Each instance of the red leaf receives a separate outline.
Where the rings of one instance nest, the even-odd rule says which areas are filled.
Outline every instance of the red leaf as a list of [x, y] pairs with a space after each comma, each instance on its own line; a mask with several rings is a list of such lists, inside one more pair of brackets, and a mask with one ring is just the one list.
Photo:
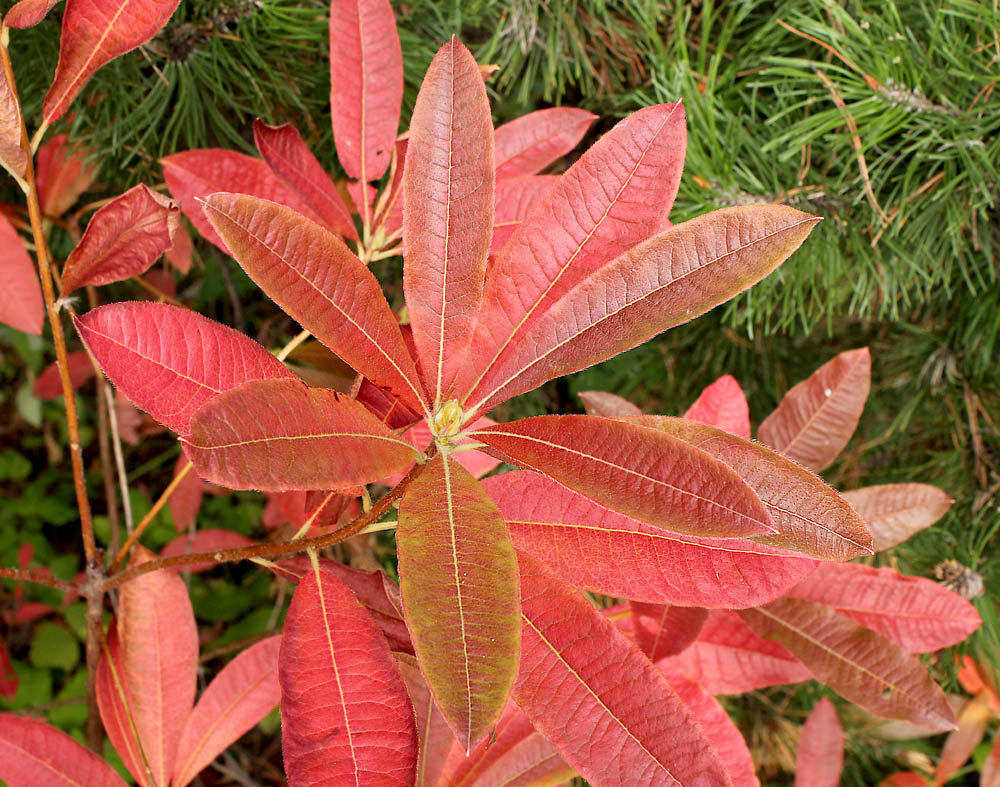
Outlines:
[[861, 625], [878, 632], [910, 653], [930, 652], [962, 642], [980, 625], [980, 617], [972, 605], [956, 593], [931, 580], [903, 575], [890, 568], [878, 568], [857, 564], [822, 563], [814, 573], [786, 594], [790, 597], [825, 604], [835, 608]]
[[79, 785], [90, 787], [125, 787], [125, 783], [106, 762], [65, 733], [42, 721], [3, 712], [0, 716], [0, 778], [11, 787], [75, 787]]
[[[910, 770], [909, 772], [898, 772], [891, 775], [884, 781], [880, 783], [879, 787], [926, 787], [927, 781], [919, 774]], [[986, 783], [982, 783], [980, 787], [987, 787]], [[990, 784], [989, 787], [994, 787]]]
[[684, 650], [697, 639], [698, 635], [708, 616], [708, 610], [701, 607], [687, 607], [630, 601], [636, 645], [655, 663], [666, 657], [676, 655]]
[[[95, 369], [88, 353], [84, 351], [70, 352], [67, 357], [70, 381], [73, 390], [78, 389], [96, 374]], [[58, 362], [56, 361], [47, 366], [39, 376], [33, 387], [34, 394], [42, 399], [55, 399], [63, 395]]]
[[829, 466], [846, 445], [856, 428], [870, 389], [870, 356], [868, 347], [841, 353], [787, 392], [778, 407], [760, 426], [758, 436], [761, 441], [815, 472], [819, 472]]
[[583, 401], [586, 412], [590, 415], [612, 418], [643, 415], [642, 409], [625, 399], [612, 393], [597, 391], [585, 391], [578, 394]]
[[[473, 357], [490, 360], [468, 400], [475, 403], [465, 409], [470, 414], [485, 411], [516, 394], [529, 391], [549, 379], [582, 369], [641, 343], [670, 327], [687, 321], [729, 299], [765, 277], [797, 249], [819, 219], [785, 206], [765, 205], [722, 209], [674, 226], [670, 230], [641, 243], [563, 291], [562, 297], [518, 334], [517, 342], [507, 342], [495, 353], [475, 345]], [[521, 281], [506, 282], [513, 294], [499, 297], [527, 298], [531, 288], [522, 282], [531, 274], [521, 273]], [[484, 301], [483, 320], [496, 318], [495, 325], [502, 327], [506, 320], [492, 313], [488, 294]], [[543, 214], [549, 197], [521, 227], [525, 229]], [[507, 248], [518, 246], [516, 235]], [[539, 233], [552, 235], [549, 228]]]
[[0, 637], [0, 696], [8, 700], [12, 700], [17, 692], [19, 681], [17, 674], [14, 669], [8, 648], [5, 640]]
[[497, 180], [523, 175], [534, 175], [573, 149], [580, 141], [597, 116], [583, 109], [562, 107], [533, 111], [495, 129], [494, 139]]
[[306, 145], [298, 131], [292, 124], [285, 124], [279, 127], [270, 126], [257, 119], [254, 124], [254, 135], [258, 151], [278, 177], [288, 186], [296, 192], [303, 201], [310, 205], [327, 228], [352, 240], [357, 240], [357, 235], [350, 212], [329, 176]]
[[[175, 528], [180, 532], [187, 530], [190, 525], [194, 523], [201, 505], [204, 488], [204, 482], [191, 467], [174, 491], [169, 500], [169, 506]], [[190, 463], [182, 453], [178, 458], [174, 468], [174, 479]]]
[[48, 126], [63, 116], [70, 105], [94, 72], [112, 60], [151, 40], [167, 23], [179, 4], [179, 0], [116, 0], [110, 3], [99, 0], [69, 0], [63, 16], [59, 59], [52, 85], [46, 95], [43, 107], [43, 124]]
[[3, 24], [7, 27], [18, 29], [23, 29], [31, 27], [39, 23], [60, 0], [20, 0], [11, 7], [4, 17]]
[[751, 437], [748, 404], [738, 382], [730, 375], [724, 375], [704, 389], [696, 401], [684, 414], [684, 418], [717, 428], [747, 439]]
[[201, 478], [234, 489], [255, 489], [271, 491], [330, 489], [369, 483], [404, 468], [414, 460], [416, 452], [355, 401], [328, 389], [310, 389], [297, 380], [255, 380], [223, 393], [203, 405], [192, 417], [189, 435], [184, 438], [184, 450]]
[[328, 573], [314, 571], [307, 575], [296, 589], [287, 615], [279, 660], [281, 699], [283, 756], [287, 777], [292, 785], [331, 785], [351, 782], [357, 785], [413, 785], [418, 752], [413, 710], [397, 667], [382, 635], [349, 589]]
[[541, 202], [558, 180], [558, 176], [538, 176], [531, 175], [496, 181], [495, 206], [493, 232], [490, 247], [490, 253], [495, 255], [501, 253], [504, 246], [521, 224]]
[[[988, 724], [993, 716], [987, 697], [981, 695], [967, 700], [958, 715], [958, 728], [948, 735], [943, 746], [940, 758], [937, 764], [933, 783], [935, 787], [943, 785], [965, 764], [982, 741]], [[989, 782], [983, 777], [979, 784], [984, 785]]]
[[406, 619], [420, 666], [441, 711], [466, 751], [488, 734], [503, 709], [516, 676], [520, 637], [516, 560], [504, 520], [483, 489], [468, 472], [447, 457], [435, 458], [407, 489], [401, 501], [396, 534], [401, 592]]
[[37, 335], [42, 333], [45, 317], [45, 309], [40, 286], [34, 264], [17, 233], [4, 216], [0, 215], [0, 290], [4, 294], [0, 301], [0, 323], [6, 324], [18, 330]]
[[816, 704], [803, 727], [799, 741], [796, 765], [795, 780], [795, 787], [837, 787], [840, 782], [844, 753], [843, 731], [832, 702], [824, 697]]
[[190, 235], [183, 223], [178, 222], [172, 245], [165, 253], [168, 260], [173, 267], [183, 274], [189, 273], [192, 265], [194, 253], [193, 243]]
[[423, 419], [423, 416], [404, 404], [398, 399], [363, 376], [357, 386], [356, 399], [391, 429], [396, 430], [403, 429]]
[[212, 224], [245, 270], [281, 307], [347, 363], [418, 410], [423, 408], [417, 372], [404, 343], [398, 324], [376, 278], [339, 238], [288, 208], [253, 197], [223, 193], [209, 196], [204, 209]]
[[[397, 656], [397, 663], [415, 712], [415, 719], [419, 745], [419, 756], [416, 778], [416, 787], [433, 787], [437, 785], [449, 753], [454, 748], [458, 748], [456, 739], [446, 721], [436, 706], [432, 695], [414, 659], [403, 656]], [[461, 756], [465, 759], [465, 752], [461, 751]]]
[[[983, 766], [980, 781], [980, 787], [1000, 787], [1000, 735], [995, 740], [988, 756]], [[922, 784], [917, 787], [923, 787]]]
[[402, 203], [402, 185], [405, 168], [405, 158], [409, 140], [407, 135], [396, 139], [394, 151], [394, 158], [391, 164], [388, 184], [384, 186], [377, 207], [377, 215], [375, 219], [375, 236], [377, 240], [380, 230], [383, 238], [400, 237], [403, 224]]
[[184, 787], [191, 781], [232, 743], [253, 727], [279, 703], [281, 694], [278, 678], [278, 660], [281, 636], [274, 636], [253, 645], [240, 653], [221, 670], [208, 686], [193, 709], [181, 736], [171, 787]]
[[[23, 146], [23, 123], [19, 100], [14, 86], [8, 79], [6, 69], [0, 69], [0, 163], [18, 182], [24, 188], [25, 182], [24, 178], [29, 160], [27, 152]], [[16, 5], [7, 15], [8, 19], [17, 9]], [[5, 26], [10, 26], [8, 20], [4, 19]]]
[[[248, 546], [258, 543], [234, 531], [219, 529], [208, 529], [189, 534], [181, 535], [173, 539], [163, 547], [160, 556], [165, 558], [180, 555], [214, 551]], [[219, 563], [207, 562], [172, 567], [176, 572], [189, 571], [198, 572], [210, 570], [216, 567]]]
[[35, 160], [36, 180], [42, 212], [47, 216], [58, 217], [65, 213], [90, 186], [96, 173], [96, 166], [88, 160], [87, 152], [70, 144], [68, 136], [63, 134], [52, 137], [39, 148]]
[[97, 210], [89, 222], [82, 238], [67, 259], [62, 272], [63, 296], [87, 285], [101, 285], [125, 280], [142, 274], [171, 246], [179, 221], [178, 206], [141, 184], [134, 187]]
[[906, 540], [915, 533], [932, 525], [946, 513], [954, 502], [945, 492], [933, 486], [913, 483], [872, 486], [844, 492], [843, 496], [864, 520], [873, 537], [873, 547], [876, 552], [886, 550]]
[[426, 388], [435, 406], [451, 399], [453, 380], [464, 361], [480, 306], [493, 221], [494, 185], [492, 121], [485, 86], [473, 55], [453, 37], [436, 55], [426, 75], [413, 111], [403, 182], [404, 288], [415, 342]]
[[[475, 478], [479, 479], [493, 470], [500, 464], [500, 460], [488, 454], [478, 450], [464, 450], [451, 456]], [[404, 439], [420, 451], [425, 451], [434, 439], [426, 420], [421, 420], [404, 433]], [[403, 474], [397, 474], [381, 481], [384, 486], [393, 487], [403, 478]], [[495, 422], [487, 418], [481, 418], [469, 427], [472, 428], [483, 428], [493, 425]]]
[[514, 463], [536, 469], [599, 503], [624, 514], [673, 531], [708, 536], [739, 536], [776, 532], [760, 500], [729, 467], [685, 442], [651, 428], [599, 417], [571, 415], [567, 416], [540, 416], [479, 430], [469, 435], [511, 458]]
[[293, 374], [262, 346], [236, 331], [191, 311], [162, 304], [126, 302], [100, 307], [73, 321], [78, 333], [107, 376], [125, 396], [176, 433], [187, 434], [194, 411], [214, 396], [251, 380], [270, 378], [294, 378]]
[[780, 550], [741, 539], [719, 539], [680, 535], [646, 524], [611, 511], [541, 475], [527, 472], [508, 472], [481, 482], [504, 516], [516, 547], [543, 562], [548, 568], [573, 585], [606, 595], [687, 606], [722, 607], [751, 607], [777, 597], [812, 571], [817, 562], [800, 554]]
[[389, 166], [392, 147], [397, 133], [403, 90], [403, 72], [402, 55], [392, 7], [387, 0], [333, 0], [330, 15], [330, 63], [332, 124], [339, 161], [350, 177], [366, 182], [378, 180]]
[[586, 601], [529, 557], [519, 554], [523, 622], [521, 666], [513, 696], [535, 726], [588, 781], [602, 785], [727, 783], [723, 766], [692, 712], [653, 665]]

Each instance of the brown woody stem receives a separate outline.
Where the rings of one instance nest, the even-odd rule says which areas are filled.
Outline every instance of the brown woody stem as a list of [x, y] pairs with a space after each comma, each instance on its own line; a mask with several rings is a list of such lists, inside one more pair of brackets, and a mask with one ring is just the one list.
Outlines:
[[72, 583], [59, 580], [44, 572], [35, 570], [0, 567], [0, 578], [13, 579], [11, 580], [30, 582], [44, 585], [68, 592], [78, 592], [77, 586]]

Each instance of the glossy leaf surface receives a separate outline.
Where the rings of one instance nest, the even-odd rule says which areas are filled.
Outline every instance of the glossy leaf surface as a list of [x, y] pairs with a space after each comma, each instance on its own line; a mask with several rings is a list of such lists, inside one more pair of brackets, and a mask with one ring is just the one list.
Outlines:
[[169, 428], [181, 434], [187, 434], [193, 413], [212, 397], [250, 380], [294, 376], [263, 347], [242, 334], [189, 310], [155, 303], [124, 302], [101, 307], [73, 320], [78, 333], [107, 376], [125, 396]]
[[787, 392], [778, 407], [760, 426], [758, 436], [761, 441], [811, 470], [818, 472], [829, 466], [846, 445], [857, 426], [870, 388], [870, 355], [867, 347], [841, 353]]
[[642, 411], [639, 407], [627, 400], [615, 394], [601, 391], [586, 391], [579, 394], [588, 415], [612, 418], [643, 415]]
[[496, 181], [494, 223], [490, 251], [492, 255], [500, 254], [504, 246], [520, 225], [542, 201], [558, 180], [558, 176], [543, 176], [530, 175]]
[[486, 736], [502, 711], [517, 673], [520, 631], [516, 559], [503, 518], [483, 489], [465, 469], [449, 458], [436, 457], [410, 485], [400, 503], [396, 538], [403, 605], [418, 661], [441, 711], [466, 750]]
[[297, 380], [257, 380], [222, 394], [203, 405], [193, 416], [189, 433], [184, 439], [184, 451], [202, 478], [231, 488], [270, 491], [329, 489], [368, 483], [405, 468], [414, 460], [415, 449], [388, 429], [356, 401], [328, 389], [310, 389]]
[[739, 383], [730, 375], [724, 375], [705, 388], [694, 403], [684, 414], [684, 418], [723, 430], [744, 438], [750, 439], [750, 425], [748, 404]]
[[5, 218], [0, 214], [0, 290], [5, 294], [0, 300], [0, 322], [27, 333], [38, 335], [42, 333], [45, 317], [45, 310], [41, 289], [34, 264], [18, 234]]
[[531, 112], [496, 128], [494, 135], [496, 176], [497, 180], [536, 174], [574, 148], [580, 141], [597, 116], [585, 110], [571, 107], [557, 107]]
[[686, 649], [697, 637], [708, 616], [708, 609], [701, 607], [686, 607], [666, 604], [652, 604], [645, 602], [630, 601], [629, 605], [632, 613], [632, 621], [636, 644], [647, 656], [651, 661], [656, 662], [666, 657], [676, 655]]
[[[54, 399], [63, 396], [58, 361], [54, 361], [38, 376], [32, 389], [35, 395], [43, 399]], [[69, 352], [67, 358], [71, 386], [75, 391], [96, 374], [93, 362], [85, 351]]]
[[37, 25], [60, 0], [18, 0], [4, 16], [3, 22], [5, 26], [17, 29], [23, 29]]
[[90, 186], [96, 172], [96, 166], [88, 159], [87, 152], [73, 145], [66, 134], [60, 134], [52, 137], [42, 144], [36, 155], [35, 162], [36, 179], [42, 213], [48, 216], [58, 217], [65, 213]]
[[872, 535], [875, 552], [888, 549], [908, 539], [911, 535], [932, 525], [946, 513], [954, 502], [946, 493], [936, 487], [927, 484], [905, 483], [872, 486], [844, 492], [843, 496], [863, 519]]
[[828, 698], [824, 697], [816, 704], [803, 727], [799, 740], [796, 764], [795, 787], [838, 787], [843, 766], [844, 748], [843, 731], [833, 704]]

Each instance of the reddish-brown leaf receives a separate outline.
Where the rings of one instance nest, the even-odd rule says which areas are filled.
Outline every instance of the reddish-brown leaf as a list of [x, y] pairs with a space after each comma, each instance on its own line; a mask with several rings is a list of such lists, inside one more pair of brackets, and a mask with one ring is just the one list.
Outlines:
[[698, 635], [708, 616], [708, 609], [701, 607], [686, 607], [634, 601], [629, 601], [636, 645], [654, 662], [681, 652], [697, 639]]
[[[927, 787], [927, 780], [919, 774], [913, 771], [896, 772], [880, 783], [879, 787]], [[980, 787], [986, 787], [985, 783]], [[993, 785], [988, 786], [993, 787]]]
[[[495, 354], [476, 346], [472, 357], [491, 359], [468, 400], [467, 414], [485, 411], [516, 394], [531, 390], [549, 379], [578, 370], [630, 348], [671, 327], [691, 319], [740, 293], [770, 273], [797, 249], [819, 219], [786, 206], [764, 205], [721, 209], [678, 225], [636, 246], [586, 277], [581, 278], [522, 332], [516, 342], [506, 342]], [[521, 298], [528, 274], [523, 273], [520, 281], [509, 281], [510, 297]], [[521, 230], [543, 214], [548, 197]], [[508, 332], [498, 317], [493, 336]], [[493, 314], [486, 298], [481, 322]], [[517, 247], [517, 235], [507, 247]]]
[[916, 657], [908, 655], [885, 637], [859, 626], [849, 618], [827, 606], [792, 598], [783, 598], [762, 607], [737, 613], [761, 636], [777, 641], [801, 659], [816, 677], [850, 701], [878, 716], [903, 720], [934, 731], [955, 730], [955, 718], [944, 693], [935, 683]]
[[721, 429], [746, 439], [750, 439], [750, 427], [748, 403], [738, 382], [730, 375], [724, 375], [703, 390], [696, 401], [684, 414], [684, 418]]
[[404, 429], [423, 419], [422, 415], [406, 405], [397, 398], [381, 388], [366, 378], [359, 376], [359, 381], [356, 385], [355, 398], [391, 429], [396, 430]]
[[222, 193], [210, 196], [205, 204], [205, 214], [243, 268], [282, 308], [348, 364], [416, 409], [423, 409], [418, 375], [395, 317], [384, 296], [378, 280], [338, 237], [284, 206], [245, 195]]
[[857, 564], [822, 563], [815, 572], [786, 594], [790, 597], [825, 604], [835, 608], [861, 625], [878, 632], [909, 653], [931, 652], [961, 642], [979, 627], [980, 617], [972, 605], [956, 593], [937, 583], [923, 578], [903, 575], [890, 568], [878, 568]]
[[481, 482], [504, 516], [516, 547], [543, 562], [548, 568], [573, 585], [608, 595], [659, 603], [709, 607], [752, 607], [776, 598], [811, 572], [817, 562], [798, 553], [780, 550], [743, 539], [721, 539], [681, 535], [634, 520], [603, 507], [539, 474], [526, 472], [508, 472]]
[[63, 16], [59, 59], [52, 85], [44, 100], [42, 121], [47, 126], [61, 118], [94, 72], [112, 60], [151, 40], [166, 24], [179, 4], [179, 0], [114, 0], [108, 3], [97, 0], [73, 0], [68, 2]]
[[526, 175], [534, 175], [573, 149], [580, 141], [597, 116], [583, 109], [567, 107], [559, 107], [534, 111], [498, 127], [494, 134], [496, 173], [497, 180]]
[[[181, 535], [173, 539], [164, 546], [160, 554], [164, 558], [180, 555], [214, 551], [254, 545], [255, 541], [233, 531], [220, 529], [198, 530], [194, 533]], [[172, 567], [177, 572], [188, 571], [199, 572], [213, 569], [219, 564], [213, 561]]]
[[441, 711], [466, 751], [487, 735], [503, 709], [517, 673], [520, 631], [516, 557], [502, 516], [483, 489], [467, 471], [448, 457], [438, 457], [410, 484], [401, 500], [396, 534], [401, 592], [405, 614], [421, 669]]
[[142, 274], [171, 246], [179, 221], [179, 207], [174, 203], [141, 184], [134, 187], [97, 210], [89, 222], [82, 238], [67, 259], [62, 272], [63, 296], [87, 285], [101, 285], [124, 280]]
[[558, 180], [558, 176], [543, 176], [530, 175], [497, 181], [495, 193], [495, 209], [493, 231], [489, 254], [500, 254], [504, 246], [519, 226], [541, 202]]
[[[447, 722], [435, 704], [434, 699], [418, 666], [415, 658], [397, 654], [397, 663], [414, 709], [419, 746], [419, 751], [415, 787], [435, 787], [438, 783], [450, 750], [460, 748]], [[463, 749], [461, 756], [466, 757]]]
[[[0, 69], [0, 164], [21, 184], [25, 183], [24, 178], [28, 162], [28, 153], [22, 145], [22, 128], [23, 124], [19, 100], [14, 85], [8, 80], [6, 69]], [[8, 13], [8, 17], [15, 11], [16, 7]], [[8, 21], [4, 20], [5, 25], [10, 26]]]
[[846, 445], [856, 428], [870, 389], [870, 356], [868, 347], [841, 353], [787, 392], [778, 407], [760, 426], [758, 436], [761, 441], [815, 472], [819, 472], [829, 466]]
[[78, 333], [105, 373], [125, 396], [175, 432], [187, 435], [194, 412], [212, 397], [251, 380], [295, 376], [263, 347], [242, 334], [189, 310], [153, 303], [124, 302], [100, 307], [73, 321]]
[[[968, 700], [958, 713], [958, 728], [948, 735], [942, 748], [941, 755], [936, 767], [933, 782], [934, 787], [941, 787], [966, 763], [985, 736], [986, 728], [993, 715], [987, 699], [983, 694]], [[985, 786], [989, 782], [983, 777], [979, 783]]]
[[270, 126], [257, 119], [254, 124], [254, 136], [258, 151], [278, 177], [312, 207], [327, 228], [352, 240], [357, 240], [357, 235], [350, 212], [329, 176], [306, 145], [298, 131], [291, 123], [278, 127]]
[[382, 635], [349, 589], [327, 572], [311, 571], [294, 592], [286, 620], [279, 661], [284, 768], [290, 784], [317, 787], [351, 784], [375, 787], [413, 785], [418, 752], [413, 710], [399, 671]]
[[6, 324], [18, 330], [37, 335], [42, 333], [45, 317], [45, 309], [40, 286], [34, 264], [17, 233], [4, 216], [0, 215], [0, 291], [3, 295], [0, 299], [0, 323]]
[[220, 671], [204, 691], [191, 713], [180, 740], [171, 787], [184, 787], [229, 746], [255, 725], [280, 702], [281, 694], [278, 678], [278, 658], [282, 637], [274, 636], [257, 643], [242, 651]]
[[1000, 735], [995, 740], [988, 756], [983, 766], [981, 776], [980, 787], [1000, 787]]
[[[45, 368], [34, 383], [33, 390], [34, 394], [42, 399], [54, 399], [63, 395], [58, 362], [55, 361]], [[84, 351], [76, 351], [68, 354], [67, 358], [69, 374], [71, 385], [75, 391], [96, 374], [95, 369], [88, 353]]]
[[513, 696], [536, 728], [555, 745], [566, 761], [591, 783], [602, 785], [729, 783], [723, 765], [689, 707], [650, 662], [586, 600], [528, 556], [519, 553], [523, 625], [521, 666]]
[[706, 536], [742, 536], [776, 532], [761, 501], [733, 470], [714, 458], [683, 441], [654, 429], [601, 417], [572, 415], [568, 416], [539, 416], [472, 432], [472, 437], [499, 451], [514, 463], [536, 469], [603, 505], [644, 522], [678, 532]]
[[[187, 530], [190, 525], [194, 523], [201, 505], [204, 489], [204, 481], [191, 467], [172, 494], [169, 500], [169, 507], [175, 528], [180, 532]], [[175, 464], [174, 471], [174, 478], [190, 463], [182, 453]]]
[[946, 513], [954, 502], [945, 492], [932, 485], [913, 483], [870, 486], [846, 492], [842, 495], [863, 519], [872, 535], [874, 551], [878, 552], [888, 549], [908, 539], [911, 535], [932, 525]]
[[96, 166], [88, 160], [87, 152], [80, 149], [71, 144], [67, 135], [61, 134], [52, 137], [39, 148], [35, 160], [36, 181], [42, 212], [48, 216], [57, 217], [65, 213], [90, 186], [96, 173]]
[[12, 700], [18, 691], [19, 680], [13, 665], [8, 647], [4, 639], [0, 637], [0, 696], [8, 700]]
[[60, 0], [18, 0], [4, 16], [3, 24], [8, 27], [19, 29], [31, 27], [39, 23]]
[[607, 417], [612, 418], [634, 416], [638, 416], [643, 414], [642, 410], [636, 405], [625, 399], [612, 393], [597, 391], [586, 391], [579, 394], [588, 415]]
[[0, 716], [0, 779], [11, 787], [124, 787], [125, 783], [109, 764], [65, 733], [40, 720], [3, 712]]
[[165, 253], [170, 264], [180, 272], [185, 275], [190, 272], [194, 255], [194, 248], [190, 234], [183, 223], [178, 222], [177, 230], [174, 235], [173, 243]]
[[843, 731], [833, 704], [828, 698], [824, 697], [814, 707], [802, 729], [799, 741], [796, 764], [795, 787], [838, 787], [843, 766], [844, 748]]
[[401, 49], [392, 8], [388, 0], [333, 0], [330, 12], [330, 99], [334, 136], [339, 161], [350, 177], [369, 182], [379, 179], [389, 166], [392, 148], [398, 128], [403, 88], [403, 69]]
[[254, 489], [272, 491], [330, 489], [369, 483], [409, 466], [417, 452], [404, 440], [396, 436], [356, 401], [328, 389], [310, 389], [297, 380], [274, 379], [252, 381], [209, 400], [192, 416], [189, 434], [184, 437], [184, 451], [203, 479], [234, 489]]
[[451, 398], [453, 379], [464, 361], [480, 306], [493, 221], [494, 197], [493, 136], [489, 103], [482, 78], [473, 55], [454, 37], [439, 50], [427, 72], [413, 111], [403, 181], [404, 288], [415, 342], [428, 394], [435, 406]]

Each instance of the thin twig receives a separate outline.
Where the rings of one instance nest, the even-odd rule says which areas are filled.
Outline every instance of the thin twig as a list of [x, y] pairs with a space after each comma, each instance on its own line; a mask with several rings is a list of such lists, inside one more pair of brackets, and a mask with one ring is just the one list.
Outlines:
[[0, 578], [11, 579], [17, 581], [22, 581], [45, 585], [51, 587], [68, 592], [78, 592], [77, 586], [72, 583], [60, 580], [44, 572], [36, 570], [0, 567]]
[[[116, 464], [126, 526], [126, 530], [130, 535], [133, 531], [133, 517], [129, 492], [127, 474], [125, 467], [121, 438], [118, 427], [116, 410], [113, 390], [105, 384], [104, 388], [105, 398], [105, 404], [111, 423], [114, 454]], [[99, 371], [98, 375], [103, 379], [103, 373]]]
[[[98, 417], [98, 439], [104, 488], [105, 502], [110, 531], [109, 548], [111, 552], [116, 552], [119, 545], [119, 511], [116, 499], [115, 479], [110, 435], [109, 430], [113, 424], [117, 438], [117, 428], [115, 415], [105, 396], [109, 391], [109, 385], [94, 357], [90, 356], [91, 360], [95, 367], [95, 371]], [[98, 300], [95, 286], [88, 286], [86, 290], [90, 309], [97, 308]]]
[[862, 76], [869, 88], [875, 91], [885, 89], [882, 84], [861, 69], [853, 62], [831, 45], [814, 36], [799, 30], [778, 18], [777, 23], [794, 34], [811, 41], [819, 45], [828, 51], [857, 73]]
[[284, 362], [292, 352], [310, 337], [311, 333], [307, 330], [303, 330], [287, 343], [276, 355], [277, 360]]

